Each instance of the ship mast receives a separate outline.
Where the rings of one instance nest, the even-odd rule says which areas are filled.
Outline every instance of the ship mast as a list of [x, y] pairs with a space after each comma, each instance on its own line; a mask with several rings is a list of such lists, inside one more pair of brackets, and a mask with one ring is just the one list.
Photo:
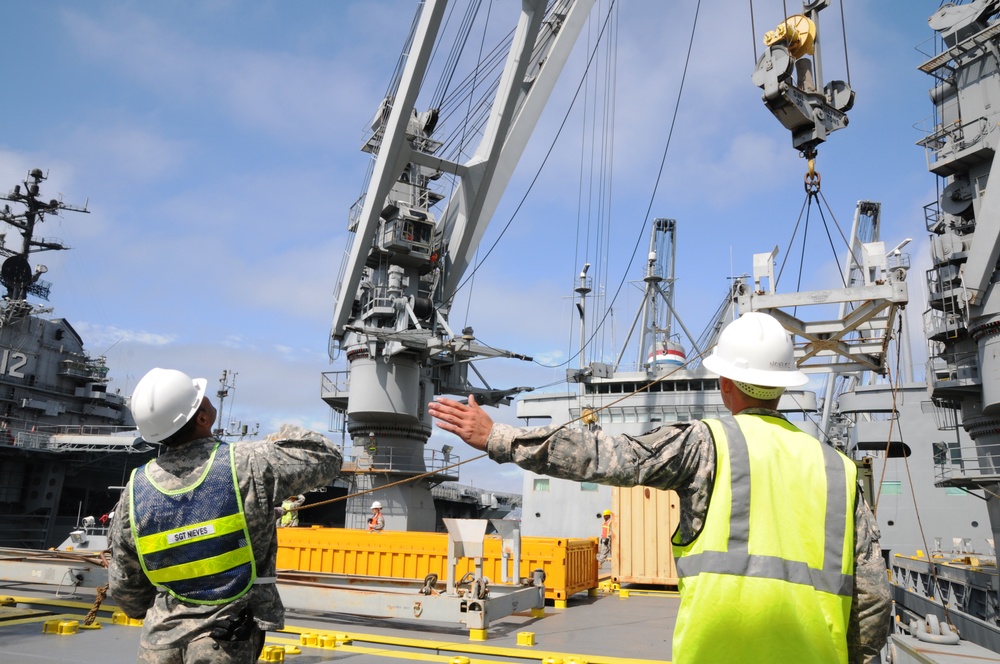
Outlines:
[[[26, 301], [29, 294], [47, 300], [51, 284], [39, 278], [47, 271], [46, 266], [38, 264], [33, 271], [28, 256], [34, 252], [69, 249], [55, 238], [35, 238], [35, 227], [44, 221], [46, 215], [57, 215], [64, 210], [89, 213], [85, 205], [81, 207], [70, 205], [56, 199], [41, 200], [40, 183], [48, 179], [41, 169], [31, 169], [23, 181], [0, 199], [8, 202], [0, 211], [0, 220], [18, 229], [22, 236], [21, 248], [17, 251], [6, 246], [6, 235], [0, 235], [0, 254], [7, 257], [0, 268], [0, 282], [6, 289], [0, 316], [0, 325], [6, 324], [37, 311]], [[14, 203], [24, 207], [23, 211], [13, 211], [8, 203]]]

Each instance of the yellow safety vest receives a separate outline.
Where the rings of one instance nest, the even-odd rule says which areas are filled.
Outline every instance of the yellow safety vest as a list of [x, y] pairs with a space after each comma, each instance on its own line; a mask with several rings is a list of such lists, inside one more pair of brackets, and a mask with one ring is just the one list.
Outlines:
[[294, 509], [296, 506], [296, 501], [288, 500], [282, 502], [281, 508], [284, 510], [280, 519], [280, 522], [283, 527], [296, 526], [298, 525], [298, 514]]
[[847, 457], [776, 416], [742, 415], [706, 421], [715, 440], [716, 475], [704, 526], [691, 542], [674, 541], [681, 602], [673, 639], [674, 664], [809, 662], [813, 664], [847, 664], [848, 656], [846, 637], [853, 591], [854, 555], [853, 515], [856, 496], [857, 468]]
[[133, 471], [130, 480], [130, 511], [133, 537], [140, 563], [151, 583], [165, 589], [178, 599], [195, 604], [218, 604], [230, 602], [246, 593], [256, 580], [256, 566], [235, 470], [233, 446], [216, 443], [204, 472], [191, 486], [171, 491], [162, 487], [151, 478], [148, 465]]

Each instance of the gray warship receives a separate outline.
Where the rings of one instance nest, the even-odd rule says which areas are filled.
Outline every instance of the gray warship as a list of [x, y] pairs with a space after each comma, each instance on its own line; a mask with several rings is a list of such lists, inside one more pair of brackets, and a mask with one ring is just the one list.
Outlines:
[[0, 221], [9, 231], [0, 235], [0, 282], [6, 290], [0, 305], [0, 547], [50, 548], [64, 541], [83, 516], [99, 519], [113, 510], [129, 472], [155, 455], [155, 449], [138, 438], [123, 395], [108, 390], [108, 368], [104, 357], [89, 354], [80, 335], [68, 320], [51, 316], [53, 309], [46, 305], [52, 284], [42, 279], [48, 269], [33, 258], [38, 252], [67, 250], [60, 239], [40, 236], [39, 231], [46, 218], [66, 212], [87, 213], [86, 206], [74, 206], [57, 199], [44, 199], [42, 189], [47, 176], [37, 167], [3, 196]]

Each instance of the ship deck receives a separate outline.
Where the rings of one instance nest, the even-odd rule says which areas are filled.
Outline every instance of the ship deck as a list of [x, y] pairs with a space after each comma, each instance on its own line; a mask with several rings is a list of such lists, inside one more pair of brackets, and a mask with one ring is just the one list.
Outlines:
[[[626, 592], [599, 591], [595, 594], [579, 593], [570, 597], [564, 609], [547, 605], [543, 617], [534, 617], [527, 611], [490, 622], [486, 640], [471, 640], [469, 630], [459, 625], [364, 617], [335, 613], [311, 614], [288, 611], [285, 631], [268, 633], [262, 661], [283, 661], [316, 664], [338, 661], [366, 664], [412, 661], [452, 663], [505, 662], [516, 664], [535, 662], [609, 664], [668, 662], [671, 656], [671, 638], [679, 602], [677, 594], [664, 589], [626, 588]], [[135, 661], [140, 627], [112, 623], [113, 602], [108, 598], [102, 605], [97, 618], [102, 627], [61, 634], [55, 620], [81, 621], [93, 604], [94, 593], [81, 590], [70, 598], [51, 587], [0, 583], [0, 598], [13, 597], [17, 606], [0, 607], [0, 661], [39, 662], [65, 662], [115, 664]]]

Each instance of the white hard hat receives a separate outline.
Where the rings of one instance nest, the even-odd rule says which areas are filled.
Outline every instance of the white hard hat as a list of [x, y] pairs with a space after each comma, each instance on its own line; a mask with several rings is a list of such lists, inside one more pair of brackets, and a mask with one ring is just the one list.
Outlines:
[[732, 380], [768, 387], [793, 387], [803, 385], [808, 381], [808, 377], [798, 369], [794, 360], [794, 350], [792, 341], [788, 333], [775, 317], [759, 312], [747, 312], [724, 328], [711, 356], [703, 361], [704, 366], [711, 371]]
[[206, 391], [207, 382], [204, 378], [193, 379], [183, 372], [169, 369], [153, 368], [138, 383], [131, 397], [130, 408], [134, 419], [143, 439], [149, 442], [159, 442], [177, 432], [193, 417], [200, 407]]
[[382, 509], [382, 504], [378, 501], [374, 501], [371, 506], [371, 509]]

